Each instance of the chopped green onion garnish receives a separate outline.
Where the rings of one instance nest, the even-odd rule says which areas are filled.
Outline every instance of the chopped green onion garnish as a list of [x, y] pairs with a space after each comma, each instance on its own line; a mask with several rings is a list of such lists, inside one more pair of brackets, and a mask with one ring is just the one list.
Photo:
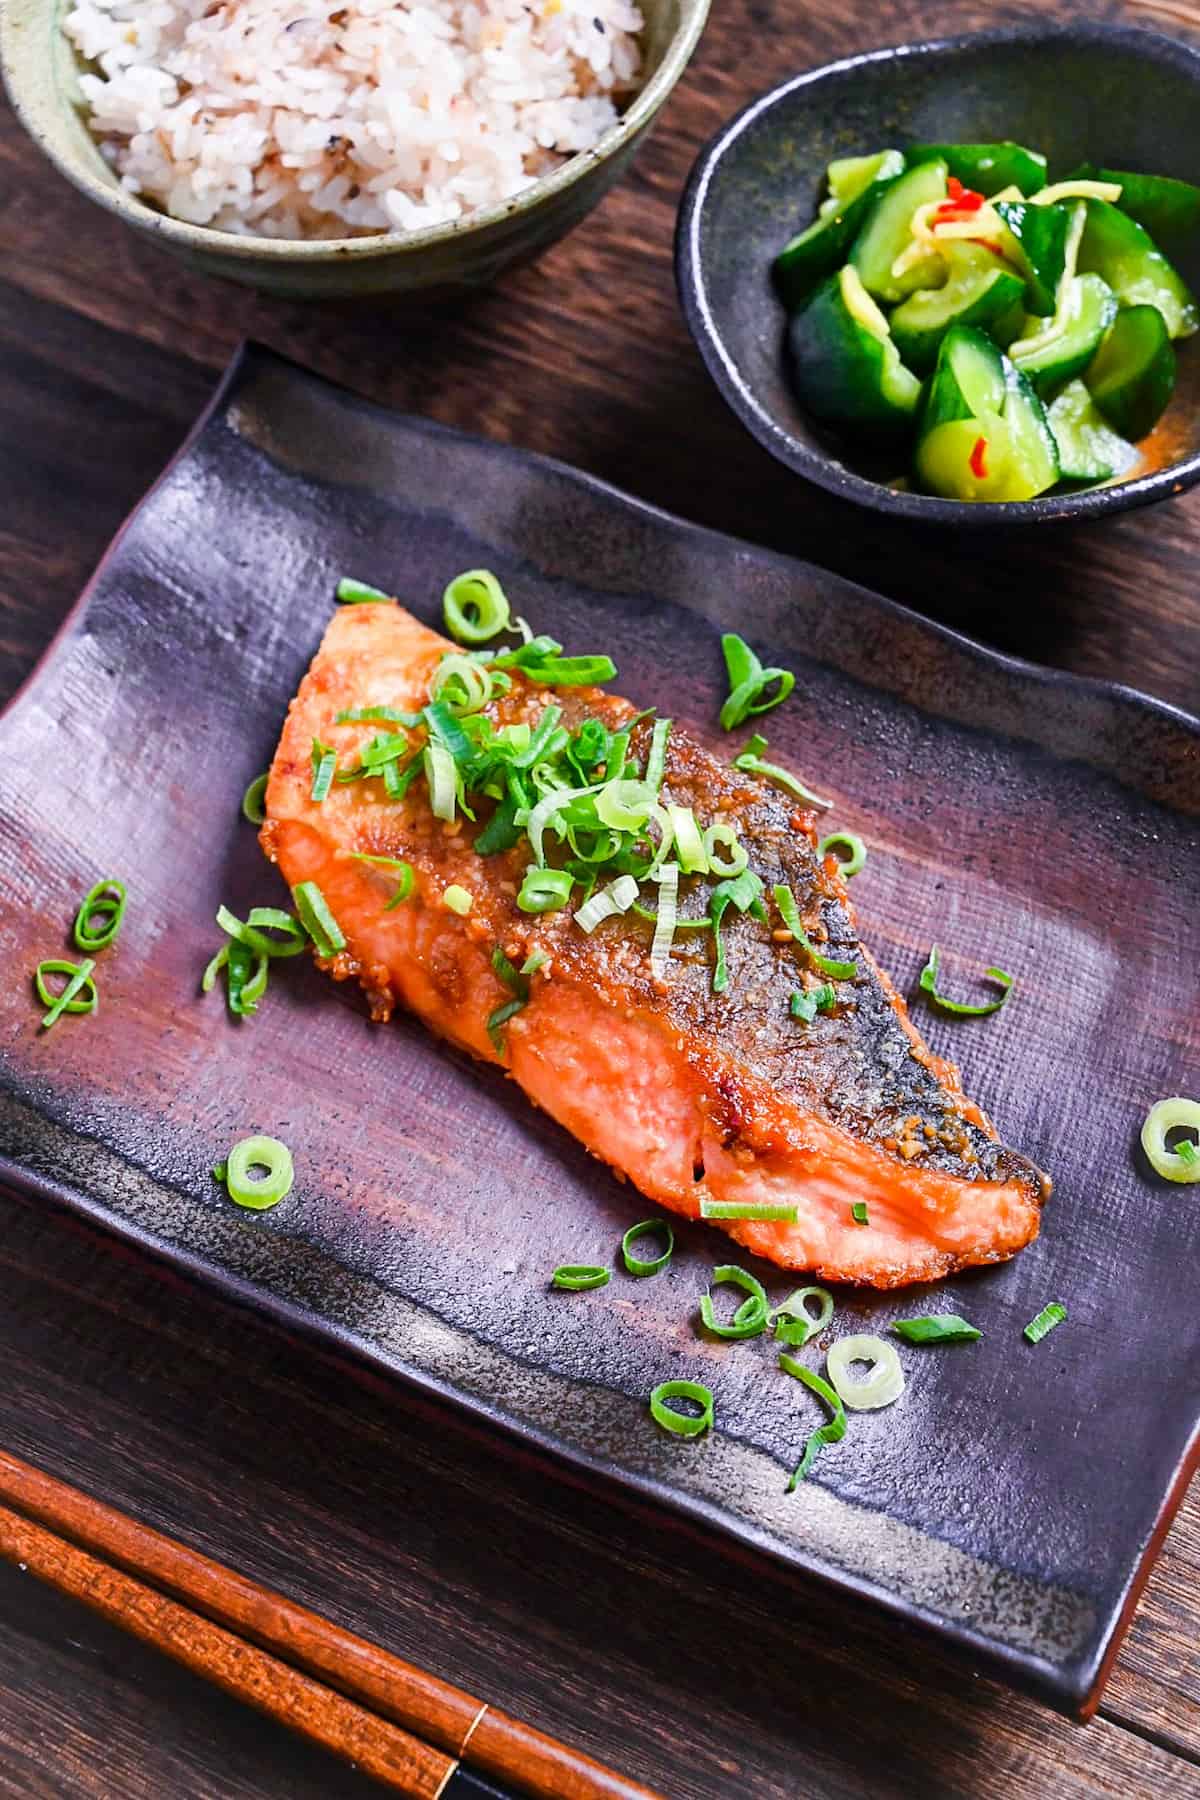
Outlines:
[[835, 979], [851, 979], [857, 972], [855, 962], [826, 957], [816, 949], [801, 922], [792, 890], [785, 884], [777, 884], [773, 890], [776, 903], [785, 926], [821, 972]]
[[797, 1204], [775, 1203], [747, 1203], [700, 1200], [700, 1215], [702, 1219], [723, 1220], [750, 1220], [796, 1222], [798, 1215]]
[[[216, 914], [216, 922], [220, 928], [258, 956], [271, 957], [288, 957], [301, 953], [304, 947], [304, 935], [297, 921], [291, 914], [275, 908], [253, 907], [244, 923], [222, 904]], [[270, 938], [265, 934], [268, 929], [283, 933], [283, 938]]]
[[336, 598], [342, 604], [353, 604], [383, 601], [389, 601], [392, 597], [377, 588], [351, 578], [343, 578], [337, 583]]
[[584, 1291], [604, 1286], [610, 1281], [611, 1273], [608, 1268], [597, 1265], [562, 1265], [555, 1269], [552, 1278], [552, 1285], [557, 1288], [569, 1291]]
[[600, 686], [613, 680], [617, 674], [616, 666], [609, 657], [602, 655], [583, 655], [571, 657], [552, 656], [542, 661], [533, 661], [521, 665], [528, 679], [535, 684], [551, 686]]
[[743, 772], [767, 779], [791, 792], [807, 806], [813, 809], [826, 811], [831, 809], [834, 802], [818, 796], [805, 786], [798, 778], [777, 764], [763, 760], [759, 750], [754, 746], [766, 747], [766, 740], [756, 735], [746, 750], [734, 758], [733, 766]]
[[914, 1344], [941, 1344], [974, 1341], [982, 1338], [982, 1333], [958, 1314], [946, 1314], [915, 1317], [894, 1322], [890, 1329], [907, 1342]]
[[506, 1040], [503, 1033], [503, 1027], [525, 1007], [526, 999], [514, 998], [495, 1009], [486, 1021], [486, 1029], [498, 1056], [504, 1057], [506, 1051]]
[[[826, 1362], [828, 1376], [844, 1405], [850, 1410], [862, 1411], [877, 1410], [892, 1404], [904, 1390], [905, 1380], [897, 1351], [888, 1341], [874, 1335], [854, 1335], [834, 1342], [827, 1355]], [[870, 1374], [862, 1381], [851, 1377], [850, 1369], [857, 1361], [873, 1364]]]
[[450, 582], [443, 593], [443, 615], [447, 630], [457, 641], [475, 645], [483, 644], [510, 628], [511, 614], [509, 602], [497, 577], [488, 569], [465, 571]]
[[114, 941], [120, 929], [126, 904], [126, 888], [117, 878], [105, 878], [94, 885], [82, 901], [75, 919], [73, 931], [75, 946], [84, 951], [97, 951], [106, 947]]
[[810, 990], [793, 992], [790, 997], [789, 1008], [792, 1017], [811, 1024], [818, 1012], [830, 1013], [835, 1010], [837, 1003], [836, 990], [827, 983]]
[[227, 1174], [227, 1161], [219, 1161], [212, 1166], [211, 1172], [214, 1179], [223, 1184], [225, 1183]]
[[463, 717], [482, 710], [497, 692], [504, 693], [510, 684], [508, 676], [500, 673], [493, 674], [481, 663], [465, 653], [450, 653], [443, 657], [430, 683], [429, 694], [431, 702], [441, 702], [454, 716]]
[[670, 804], [665, 809], [670, 826], [674, 847], [674, 855], [683, 874], [708, 873], [708, 862], [703, 837], [691, 808]]
[[[632, 1226], [624, 1235], [622, 1241], [622, 1254], [625, 1268], [632, 1275], [639, 1277], [652, 1276], [666, 1267], [670, 1262], [674, 1248], [674, 1238], [672, 1228], [666, 1221], [658, 1219], [648, 1219]], [[632, 1245], [645, 1235], [660, 1236], [665, 1239], [666, 1247], [659, 1256], [649, 1259], [641, 1259], [632, 1254]]]
[[392, 722], [411, 729], [421, 723], [421, 713], [401, 710], [389, 705], [375, 705], [342, 711], [335, 715], [335, 723], [382, 722]]
[[574, 913], [574, 920], [585, 933], [589, 934], [602, 922], [609, 917], [625, 913], [636, 899], [639, 891], [637, 881], [631, 876], [623, 875], [591, 897]]
[[414, 890], [415, 882], [415, 873], [412, 865], [405, 860], [389, 856], [364, 853], [350, 853], [353, 860], [360, 860], [395, 872], [397, 876], [397, 890], [383, 911], [393, 910], [408, 899]]
[[[738, 634], [725, 633], [721, 642], [731, 692], [720, 710], [720, 724], [727, 731], [734, 729], [748, 718], [771, 710], [788, 697], [795, 685], [795, 675], [780, 668], [764, 668], [756, 654]], [[777, 688], [773, 694], [768, 691], [776, 684]]]
[[459, 916], [464, 917], [470, 912], [473, 904], [473, 895], [459, 884], [451, 884], [443, 891], [442, 902], [444, 906]]
[[229, 945], [223, 945], [212, 958], [206, 967], [201, 982], [201, 991], [207, 993], [211, 991], [215, 984], [218, 975], [228, 962], [229, 958]]
[[429, 790], [430, 807], [434, 817], [447, 822], [454, 822], [456, 814], [458, 779], [454, 758], [442, 743], [430, 743], [423, 752], [426, 778]]
[[519, 998], [523, 1000], [528, 998], [528, 983], [522, 972], [518, 970], [501, 947], [497, 945], [492, 953], [491, 964], [494, 971], [507, 988]]
[[[233, 1147], [219, 1179], [223, 1179], [230, 1196], [238, 1205], [255, 1210], [264, 1210], [277, 1204], [290, 1192], [294, 1179], [293, 1157], [288, 1147], [273, 1137], [258, 1135], [243, 1139]], [[214, 1176], [222, 1165], [214, 1166]]]
[[850, 878], [862, 871], [867, 859], [867, 849], [861, 838], [852, 833], [843, 831], [831, 834], [822, 839], [818, 848], [818, 855], [822, 860], [831, 853], [837, 855], [841, 864], [840, 872], [843, 878]]
[[326, 958], [332, 957], [346, 947], [346, 940], [319, 887], [315, 882], [305, 881], [294, 887], [292, 897], [299, 917], [320, 956]]
[[665, 977], [669, 964], [677, 914], [679, 867], [674, 861], [663, 864], [654, 874], [659, 886], [659, 902], [651, 949], [650, 963], [652, 972], [657, 979]]
[[[832, 1318], [834, 1310], [833, 1295], [822, 1286], [810, 1285], [795, 1291], [769, 1313], [769, 1324], [778, 1342], [795, 1346], [803, 1346], [827, 1326]], [[816, 1298], [820, 1309], [816, 1317], [809, 1312], [807, 1303], [810, 1298]]]
[[[662, 1383], [653, 1390], [649, 1398], [649, 1407], [652, 1416], [658, 1424], [671, 1433], [683, 1437], [696, 1437], [713, 1428], [714, 1420], [714, 1400], [711, 1390], [703, 1384], [683, 1379], [673, 1379]], [[681, 1413], [666, 1403], [675, 1399], [686, 1399], [694, 1402], [702, 1408], [699, 1414]]]
[[729, 1284], [742, 1288], [748, 1296], [739, 1306], [728, 1324], [718, 1323], [709, 1291], [701, 1296], [699, 1309], [703, 1325], [713, 1334], [723, 1339], [738, 1340], [761, 1334], [765, 1330], [768, 1314], [768, 1303], [765, 1290], [757, 1278], [735, 1265], [722, 1265], [713, 1269], [711, 1285]]
[[[717, 821], [708, 827], [703, 834], [703, 850], [708, 869], [711, 874], [726, 877], [736, 877], [746, 869], [749, 859], [745, 846], [739, 842], [735, 828], [724, 821]], [[717, 854], [721, 850], [729, 851], [728, 857]]]
[[568, 904], [574, 880], [567, 871], [532, 866], [526, 870], [517, 899], [517, 905], [523, 912], [535, 914], [559, 910]]
[[786, 1491], [790, 1493], [807, 1477], [817, 1457], [825, 1446], [841, 1441], [846, 1431], [846, 1416], [844, 1407], [838, 1394], [821, 1376], [785, 1352], [780, 1352], [780, 1367], [788, 1374], [799, 1380], [821, 1399], [831, 1410], [832, 1416], [828, 1422], [814, 1431], [808, 1438], [802, 1457], [788, 1483]]
[[1193, 1144], [1188, 1139], [1180, 1139], [1171, 1149], [1166, 1142], [1167, 1133], [1174, 1130], [1200, 1131], [1200, 1104], [1181, 1095], [1160, 1100], [1152, 1107], [1141, 1128], [1141, 1142], [1147, 1158], [1155, 1172], [1165, 1179], [1177, 1183], [1200, 1182], [1200, 1159]]
[[659, 718], [656, 722], [652, 730], [644, 780], [653, 795], [657, 797], [665, 772], [666, 746], [671, 727], [672, 720]]
[[230, 1014], [236, 1017], [252, 1016], [257, 1011], [257, 1001], [254, 994], [246, 991], [252, 983], [259, 999], [265, 989], [265, 982], [262, 978], [262, 970], [268, 961], [265, 955], [254, 951], [245, 943], [235, 939], [227, 946], [225, 966], [227, 989], [227, 1003]]
[[255, 825], [262, 825], [265, 821], [264, 799], [270, 773], [264, 773], [256, 778], [248, 785], [242, 798], [241, 811], [246, 820]]
[[530, 953], [521, 966], [520, 973], [525, 976], [530, 976], [539, 971], [549, 960], [549, 955], [543, 950], [537, 949]]
[[[50, 959], [40, 962], [35, 971], [34, 980], [39, 1000], [48, 1008], [41, 1021], [41, 1029], [50, 1030], [64, 1013], [79, 1014], [94, 1012], [98, 1006], [98, 991], [92, 978], [95, 965], [94, 959], [85, 959], [77, 965], [62, 959]], [[56, 996], [46, 986], [46, 977], [53, 974], [67, 977], [65, 985]]]
[[999, 999], [983, 1004], [969, 1004], [956, 1002], [938, 992], [937, 985], [940, 956], [938, 945], [933, 945], [928, 960], [920, 975], [919, 986], [943, 1011], [962, 1016], [986, 1016], [999, 1011], [1004, 1005], [1014, 984], [1014, 978], [998, 968], [990, 967], [985, 970], [985, 978], [1005, 989]]
[[1040, 1341], [1066, 1319], [1067, 1315], [1066, 1309], [1059, 1303], [1053, 1302], [1046, 1305], [1038, 1315], [1024, 1327], [1023, 1335], [1032, 1344], [1036, 1344]]
[[867, 1203], [863, 1202], [852, 1203], [851, 1215], [855, 1223], [862, 1225], [867, 1225], [869, 1220]]
[[330, 790], [337, 765], [337, 752], [314, 736], [311, 747], [312, 777], [311, 800], [315, 803], [323, 802]]
[[709, 897], [709, 915], [714, 933], [716, 952], [712, 984], [714, 992], [724, 992], [728, 986], [728, 971], [725, 947], [721, 929], [725, 912], [731, 904], [743, 914], [759, 905], [763, 887], [761, 879], [747, 868], [734, 878], [720, 882], [712, 890]]

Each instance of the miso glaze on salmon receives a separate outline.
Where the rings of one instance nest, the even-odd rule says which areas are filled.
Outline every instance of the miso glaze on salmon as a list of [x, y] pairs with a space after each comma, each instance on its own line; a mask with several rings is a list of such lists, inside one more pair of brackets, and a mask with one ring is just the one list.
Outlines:
[[[339, 610], [291, 707], [269, 777], [262, 845], [289, 885], [316, 883], [345, 938], [345, 949], [321, 962], [337, 979], [358, 978], [379, 1021], [403, 1005], [461, 1048], [506, 1068], [529, 1097], [653, 1201], [695, 1218], [703, 1201], [796, 1206], [796, 1221], [722, 1220], [720, 1228], [756, 1254], [824, 1279], [891, 1287], [1006, 1258], [1035, 1238], [1048, 1181], [1027, 1159], [998, 1143], [987, 1117], [963, 1095], [956, 1070], [927, 1050], [892, 985], [862, 946], [835, 858], [818, 859], [814, 814], [781, 789], [725, 765], [676, 727], [668, 737], [660, 800], [732, 827], [764, 886], [765, 920], [730, 905], [721, 922], [729, 985], [714, 989], [714, 932], [678, 931], [661, 976], [650, 965], [654, 921], [629, 910], [586, 933], [575, 920], [584, 889], [563, 909], [530, 915], [516, 901], [533, 854], [527, 835], [493, 855], [473, 848], [495, 805], [467, 797], [477, 817], [434, 818], [427, 781], [414, 778], [401, 798], [387, 798], [382, 778], [344, 779], [381, 728], [405, 734], [415, 752], [425, 734], [400, 722], [335, 722], [339, 713], [373, 707], [418, 715], [449, 643], [393, 603]], [[538, 725], [552, 702], [567, 733], [593, 718], [611, 734], [631, 726], [626, 773], [645, 769], [653, 724], [625, 700], [592, 687], [546, 688], [515, 670], [484, 709], [491, 730]], [[781, 924], [770, 894], [786, 882], [817, 954], [855, 966], [852, 978], [831, 980]], [[514, 993], [492, 961], [498, 947], [515, 970], [539, 952], [544, 959], [520, 984], [528, 1000], [497, 1032], [487, 1024]], [[340, 775], [323, 801], [312, 800], [314, 740], [337, 751]], [[703, 913], [714, 876], [681, 875], [679, 915]], [[416, 875], [411, 897], [388, 910], [396, 875], [361, 855], [404, 859]], [[792, 1016], [792, 995], [833, 987], [811, 1021]], [[451, 887], [471, 897], [464, 915], [445, 902]], [[547, 861], [562, 864], [566, 851], [546, 832]], [[653, 911], [656, 884], [645, 880], [641, 897]]]

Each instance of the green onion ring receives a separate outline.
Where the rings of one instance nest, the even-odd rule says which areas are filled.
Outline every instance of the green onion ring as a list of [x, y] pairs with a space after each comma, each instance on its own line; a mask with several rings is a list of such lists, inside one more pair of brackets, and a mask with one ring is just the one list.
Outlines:
[[921, 1345], [957, 1343], [980, 1340], [984, 1334], [959, 1315], [951, 1313], [947, 1314], [921, 1316], [894, 1321], [890, 1329], [908, 1343]]
[[768, 1302], [765, 1290], [757, 1278], [735, 1265], [721, 1265], [714, 1268], [711, 1279], [711, 1286], [727, 1284], [742, 1288], [747, 1295], [727, 1325], [717, 1321], [710, 1294], [707, 1290], [701, 1297], [699, 1308], [703, 1326], [715, 1336], [728, 1340], [739, 1340], [759, 1335], [765, 1330], [768, 1316]]
[[[713, 875], [720, 877], [735, 877], [745, 871], [749, 861], [748, 851], [738, 838], [735, 828], [725, 821], [718, 821], [708, 827], [703, 834], [703, 847], [709, 870]], [[718, 848], [730, 852], [728, 861], [717, 854]]]
[[225, 944], [220, 948], [207, 965], [201, 980], [201, 991], [205, 993], [212, 991], [221, 969], [225, 967], [229, 959], [229, 945]]
[[315, 882], [307, 881], [298, 884], [293, 890], [293, 900], [299, 917], [320, 956], [328, 959], [345, 948], [346, 940], [330, 909], [320, 888]]
[[[630, 1227], [623, 1237], [621, 1246], [624, 1265], [628, 1273], [637, 1277], [651, 1277], [669, 1265], [674, 1248], [674, 1236], [670, 1224], [661, 1219], [648, 1219]], [[631, 1254], [631, 1246], [640, 1238], [649, 1234], [659, 1234], [666, 1239], [666, 1249], [657, 1257], [650, 1259], [641, 1259]]]
[[242, 798], [241, 809], [243, 817], [253, 825], [260, 826], [265, 822], [265, 810], [264, 806], [265, 794], [269, 779], [269, 772], [256, 777], [247, 787]]
[[[226, 1165], [225, 1182], [230, 1196], [238, 1205], [255, 1210], [265, 1210], [279, 1203], [291, 1190], [294, 1179], [293, 1155], [285, 1144], [270, 1136], [256, 1135], [240, 1141], [230, 1151]], [[252, 1172], [257, 1168], [265, 1169], [265, 1174], [257, 1175]]]
[[479, 569], [462, 572], [448, 584], [443, 595], [443, 614], [447, 631], [459, 642], [476, 645], [485, 643], [510, 628], [511, 612], [508, 600], [498, 579], [491, 571]]
[[1005, 1005], [1014, 984], [1014, 978], [997, 967], [988, 967], [984, 972], [984, 978], [1004, 988], [1000, 998], [984, 1004], [970, 1004], [957, 1002], [940, 993], [937, 986], [940, 957], [939, 947], [935, 944], [931, 948], [929, 958], [919, 977], [919, 986], [938, 1007], [947, 1012], [958, 1016], [981, 1017], [996, 1013]]
[[[242, 921], [222, 904], [216, 916], [216, 922], [227, 935], [244, 945], [259, 957], [290, 957], [301, 953], [305, 946], [305, 937], [298, 921], [290, 914], [278, 908], [266, 907], [252, 908], [246, 921]], [[283, 938], [272, 938], [265, 935], [266, 928], [283, 933]]]
[[364, 853], [350, 853], [352, 859], [384, 868], [395, 873], [397, 877], [397, 890], [383, 910], [387, 912], [393, 910], [409, 899], [415, 887], [415, 872], [411, 864], [402, 859], [389, 856]]
[[[686, 1438], [697, 1437], [714, 1427], [714, 1401], [712, 1391], [704, 1384], [683, 1379], [672, 1379], [659, 1384], [649, 1396], [649, 1408], [652, 1416], [659, 1425], [672, 1434]], [[701, 1406], [702, 1411], [697, 1415], [680, 1413], [666, 1403], [673, 1399], [688, 1399]]]
[[517, 899], [518, 908], [524, 913], [537, 914], [559, 910], [568, 905], [574, 880], [567, 871], [531, 866], [526, 870]]
[[[862, 1334], [840, 1339], [831, 1346], [826, 1359], [827, 1373], [832, 1384], [846, 1408], [853, 1411], [877, 1410], [893, 1403], [904, 1390], [905, 1380], [898, 1354], [894, 1346], [878, 1336]], [[852, 1364], [859, 1361], [869, 1362], [874, 1366], [865, 1382], [852, 1378], [849, 1372]]]
[[335, 591], [337, 602], [344, 604], [358, 604], [388, 601], [392, 598], [382, 591], [368, 584], [347, 577], [339, 580]]
[[[33, 979], [39, 999], [48, 1009], [41, 1021], [41, 1029], [50, 1030], [64, 1013], [79, 1015], [92, 1012], [98, 1009], [98, 991], [92, 977], [95, 966], [95, 959], [86, 959], [77, 965], [62, 959], [48, 959], [38, 964]], [[66, 984], [56, 996], [47, 989], [45, 978], [49, 973], [67, 976]]]
[[1057, 1302], [1050, 1302], [1023, 1330], [1023, 1335], [1032, 1344], [1038, 1343], [1067, 1318], [1066, 1308]]
[[[778, 1341], [801, 1348], [829, 1325], [834, 1313], [834, 1298], [828, 1290], [818, 1285], [810, 1285], [796, 1290], [769, 1313], [769, 1323]], [[809, 1312], [807, 1303], [810, 1298], [817, 1299], [820, 1310], [816, 1316]]]
[[823, 973], [835, 979], [852, 979], [858, 971], [854, 961], [829, 958], [818, 951], [812, 942], [800, 919], [794, 896], [790, 887], [785, 884], [777, 884], [773, 890], [775, 901], [784, 924], [818, 969]]
[[[841, 864], [840, 873], [844, 879], [849, 879], [861, 871], [866, 864], [868, 852], [863, 840], [854, 834], [844, 830], [830, 834], [822, 839], [818, 847], [818, 855], [822, 860], [831, 853], [837, 855]], [[843, 848], [848, 854], [843, 858], [841, 854]]]
[[1155, 1172], [1166, 1180], [1177, 1183], [1192, 1183], [1200, 1181], [1200, 1161], [1192, 1145], [1190, 1157], [1166, 1146], [1167, 1131], [1180, 1128], [1200, 1132], [1200, 1103], [1181, 1096], [1175, 1096], [1158, 1101], [1151, 1109], [1141, 1128], [1141, 1142], [1147, 1158]]
[[554, 1287], [566, 1291], [586, 1291], [607, 1285], [611, 1278], [610, 1269], [599, 1265], [561, 1265], [554, 1270], [551, 1280]]
[[747, 1203], [700, 1200], [700, 1215], [702, 1219], [731, 1221], [735, 1220], [796, 1222], [798, 1217], [798, 1205], [794, 1203]]
[[444, 655], [429, 684], [429, 698], [431, 702], [441, 702], [455, 716], [462, 717], [480, 712], [492, 698], [495, 681], [486, 668], [466, 654], [460, 652]]
[[793, 1472], [787, 1485], [786, 1492], [791, 1493], [808, 1475], [817, 1457], [825, 1446], [841, 1441], [846, 1432], [846, 1413], [840, 1396], [821, 1376], [785, 1352], [780, 1352], [780, 1368], [790, 1375], [799, 1380], [821, 1399], [831, 1410], [832, 1416], [828, 1422], [815, 1430], [808, 1438], [801, 1460]]
[[120, 929], [126, 904], [127, 893], [124, 884], [115, 878], [105, 878], [95, 884], [84, 898], [77, 912], [73, 930], [74, 942], [82, 951], [97, 951], [113, 943]]

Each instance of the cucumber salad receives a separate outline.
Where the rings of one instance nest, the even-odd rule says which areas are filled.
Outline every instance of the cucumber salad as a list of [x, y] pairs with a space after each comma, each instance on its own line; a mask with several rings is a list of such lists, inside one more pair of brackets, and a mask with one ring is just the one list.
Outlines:
[[911, 446], [911, 483], [926, 493], [968, 502], [1026, 501], [1057, 487], [1076, 488], [1127, 476], [1139, 460], [1135, 444], [1152, 430], [1172, 397], [1177, 370], [1173, 342], [1200, 328], [1198, 303], [1164, 251], [1200, 234], [1200, 189], [1180, 180], [1087, 166], [1049, 185], [1045, 156], [1014, 143], [918, 145], [837, 160], [827, 168], [828, 192], [813, 223], [783, 247], [774, 264], [775, 285], [789, 312], [787, 347], [791, 378], [800, 403], [815, 420], [867, 443]]

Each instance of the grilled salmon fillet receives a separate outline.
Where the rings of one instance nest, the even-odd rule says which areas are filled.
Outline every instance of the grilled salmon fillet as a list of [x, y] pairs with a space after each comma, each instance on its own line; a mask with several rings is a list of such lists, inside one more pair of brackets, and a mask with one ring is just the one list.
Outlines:
[[[515, 901], [530, 855], [529, 842], [484, 858], [472, 846], [481, 825], [435, 819], [424, 781], [389, 801], [378, 778], [335, 784], [322, 803], [311, 800], [314, 738], [351, 766], [379, 725], [335, 722], [338, 712], [383, 705], [417, 713], [427, 700], [430, 679], [450, 644], [397, 605], [379, 602], [339, 610], [291, 706], [269, 776], [261, 844], [288, 884], [317, 883], [347, 942], [344, 951], [320, 961], [336, 979], [358, 978], [379, 1021], [401, 1004], [474, 1057], [504, 1066], [529, 1097], [652, 1200], [694, 1218], [702, 1201], [796, 1205], [797, 1221], [723, 1220], [720, 1227], [753, 1253], [825, 1280], [892, 1287], [1007, 1258], [1035, 1238], [1048, 1179], [1025, 1158], [998, 1143], [991, 1123], [963, 1094], [956, 1069], [929, 1053], [890, 982], [861, 945], [836, 858], [818, 859], [814, 815], [780, 789], [724, 765], [677, 728], [669, 738], [662, 797], [733, 825], [765, 884], [789, 883], [809, 934], [825, 955], [856, 964], [854, 980], [836, 982], [837, 1008], [805, 1024], [789, 1014], [791, 994], [816, 980], [798, 943], [732, 907], [724, 918], [730, 985], [714, 993], [712, 932], [678, 934], [665, 979], [650, 968], [651, 924], [629, 912], [585, 935], [568, 910], [528, 916]], [[593, 716], [615, 731], [638, 717], [629, 702], [595, 688], [548, 691], [514, 675], [511, 690], [487, 706], [494, 725], [536, 721], [552, 699], [570, 728]], [[517, 965], [539, 949], [547, 959], [529, 979], [529, 999], [494, 1044], [486, 1021], [512, 995], [492, 966], [497, 945]], [[388, 911], [397, 878], [359, 854], [403, 858], [416, 873], [412, 897]], [[636, 723], [629, 753], [642, 767], [651, 727]], [[442, 898], [451, 885], [473, 897], [461, 917]], [[851, 1216], [856, 1202], [866, 1203], [867, 1224]], [[697, 877], [683, 878], [682, 911]]]

